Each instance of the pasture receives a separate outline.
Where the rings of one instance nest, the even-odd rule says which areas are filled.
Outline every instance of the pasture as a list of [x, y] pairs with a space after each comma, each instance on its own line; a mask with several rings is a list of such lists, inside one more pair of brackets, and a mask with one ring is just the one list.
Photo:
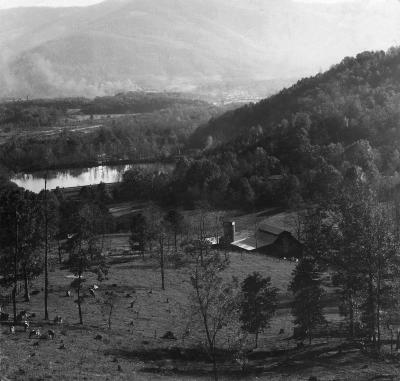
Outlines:
[[[211, 364], [201, 347], [204, 338], [196, 330], [187, 335], [191, 297], [190, 266], [176, 268], [171, 265], [166, 270], [166, 290], [162, 291], [160, 285], [160, 273], [156, 259], [125, 255], [111, 255], [108, 259], [110, 270], [107, 280], [99, 283], [94, 275], [87, 274], [85, 285], [86, 298], [83, 307], [83, 325], [78, 324], [78, 313], [75, 301], [77, 295], [66, 296], [66, 291], [70, 289], [71, 273], [55, 264], [50, 273], [50, 287], [49, 310], [51, 322], [43, 322], [43, 281], [41, 277], [34, 281], [32, 287], [33, 294], [29, 303], [23, 302], [22, 295], [18, 297], [18, 311], [25, 310], [36, 315], [32, 319], [31, 328], [39, 328], [43, 333], [52, 328], [56, 334], [54, 339], [30, 339], [22, 326], [18, 326], [16, 334], [10, 334], [8, 325], [2, 324], [0, 332], [0, 374], [4, 379], [23, 380], [204, 380], [211, 379]], [[236, 276], [241, 281], [249, 274], [256, 271], [272, 278], [273, 285], [279, 289], [279, 308], [268, 329], [260, 336], [259, 349], [252, 354], [250, 374], [243, 374], [237, 362], [221, 353], [221, 379], [284, 380], [307, 380], [312, 375], [318, 375], [319, 379], [328, 380], [363, 379], [353, 376], [380, 374], [390, 368], [392, 373], [397, 370], [397, 365], [383, 363], [364, 366], [369, 362], [358, 352], [340, 355], [333, 350], [332, 355], [312, 362], [305, 359], [313, 351], [325, 353], [340, 343], [334, 339], [317, 339], [312, 346], [306, 349], [296, 350], [296, 342], [291, 339], [293, 324], [288, 305], [290, 298], [287, 289], [295, 263], [255, 254], [243, 254], [230, 252], [230, 264], [223, 274], [226, 279]], [[107, 237], [107, 243], [112, 249], [112, 254], [122, 253], [128, 246], [128, 235], [113, 235]], [[111, 292], [116, 295], [110, 330], [107, 323], [108, 317], [104, 307], [99, 301], [106, 294]], [[337, 319], [337, 310], [331, 306], [328, 311], [328, 318]], [[94, 298], [87, 290], [94, 284], [99, 286]], [[63, 318], [63, 324], [55, 325], [52, 320], [58, 315]], [[172, 332], [173, 338], [162, 338], [168, 331]], [[230, 336], [232, 332], [225, 332], [222, 341]], [[358, 361], [363, 370], [354, 366], [354, 361]], [[12, 307], [8, 306], [5, 311], [12, 312]], [[352, 362], [346, 361], [352, 355]]]

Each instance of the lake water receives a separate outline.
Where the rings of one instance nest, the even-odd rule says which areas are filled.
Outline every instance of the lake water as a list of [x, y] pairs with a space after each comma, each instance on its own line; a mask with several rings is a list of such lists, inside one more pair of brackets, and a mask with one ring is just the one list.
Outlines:
[[[144, 164], [134, 164], [111, 166], [100, 166], [88, 168], [71, 169], [67, 170], [48, 171], [47, 189], [65, 188], [100, 184], [101, 182], [106, 183], [112, 183], [121, 181], [123, 173], [127, 170], [134, 167], [142, 169], [151, 172], [158, 172], [168, 173], [172, 171], [174, 166], [173, 164], [157, 163], [148, 163]], [[45, 172], [35, 172], [31, 173], [18, 174], [10, 179], [19, 186], [38, 194], [44, 187]]]

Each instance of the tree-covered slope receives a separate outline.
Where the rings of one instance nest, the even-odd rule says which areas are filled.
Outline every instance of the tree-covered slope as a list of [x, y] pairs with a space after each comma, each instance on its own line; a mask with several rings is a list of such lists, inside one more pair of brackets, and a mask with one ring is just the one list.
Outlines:
[[192, 144], [203, 147], [211, 141], [211, 136], [214, 143], [225, 142], [255, 130], [265, 135], [270, 135], [290, 121], [296, 113], [305, 112], [310, 115], [313, 140], [320, 143], [335, 142], [341, 141], [347, 144], [364, 137], [374, 144], [391, 144], [398, 138], [400, 95], [400, 50], [392, 49], [387, 52], [364, 52], [353, 58], [346, 57], [343, 61], [326, 72], [312, 77], [300, 80], [297, 84], [255, 104], [251, 104], [225, 114], [198, 129], [192, 136]]
[[191, 137], [191, 145], [206, 148], [203, 159], [179, 164], [176, 173], [175, 192], [182, 199], [189, 200], [203, 198], [212, 203], [233, 206], [264, 206], [282, 202], [286, 204], [293, 205], [306, 201], [329, 199], [335, 192], [339, 191], [343, 180], [350, 176], [375, 184], [381, 189], [389, 190], [392, 186], [400, 183], [400, 55], [400, 49], [392, 49], [387, 52], [364, 52], [353, 58], [346, 58], [339, 64], [322, 74], [299, 81], [296, 85], [256, 104], [249, 105], [227, 113], [198, 128]]

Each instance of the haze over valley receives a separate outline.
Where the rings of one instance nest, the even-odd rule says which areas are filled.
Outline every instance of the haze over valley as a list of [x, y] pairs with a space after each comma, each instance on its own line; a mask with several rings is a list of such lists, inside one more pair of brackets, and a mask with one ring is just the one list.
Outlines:
[[394, 0], [335, 2], [331, 3], [284, 0], [163, 0], [110, 0], [86, 7], [43, 8], [39, 7], [5, 9], [0, 11], [0, 97], [27, 97], [96, 96], [130, 90], [164, 90], [201, 92], [223, 98], [233, 94], [236, 98], [249, 99], [264, 97], [304, 76], [324, 70], [344, 57], [366, 50], [386, 49], [395, 44], [399, 35], [400, 3]]

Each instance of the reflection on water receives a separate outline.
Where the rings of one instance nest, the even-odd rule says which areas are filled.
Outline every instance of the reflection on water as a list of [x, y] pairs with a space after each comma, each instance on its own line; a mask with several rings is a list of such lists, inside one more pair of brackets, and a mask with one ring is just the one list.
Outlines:
[[[127, 170], [133, 167], [139, 168], [151, 172], [162, 172], [164, 173], [171, 172], [173, 168], [173, 164], [152, 163], [150, 164], [141, 164], [110, 166], [102, 166], [87, 168], [72, 169], [60, 171], [48, 171], [47, 189], [51, 189], [82, 186], [93, 185], [101, 183], [111, 183], [121, 181], [123, 173]], [[44, 184], [45, 172], [35, 172], [28, 174], [16, 174], [11, 180], [19, 186], [37, 193], [44, 189]]]

